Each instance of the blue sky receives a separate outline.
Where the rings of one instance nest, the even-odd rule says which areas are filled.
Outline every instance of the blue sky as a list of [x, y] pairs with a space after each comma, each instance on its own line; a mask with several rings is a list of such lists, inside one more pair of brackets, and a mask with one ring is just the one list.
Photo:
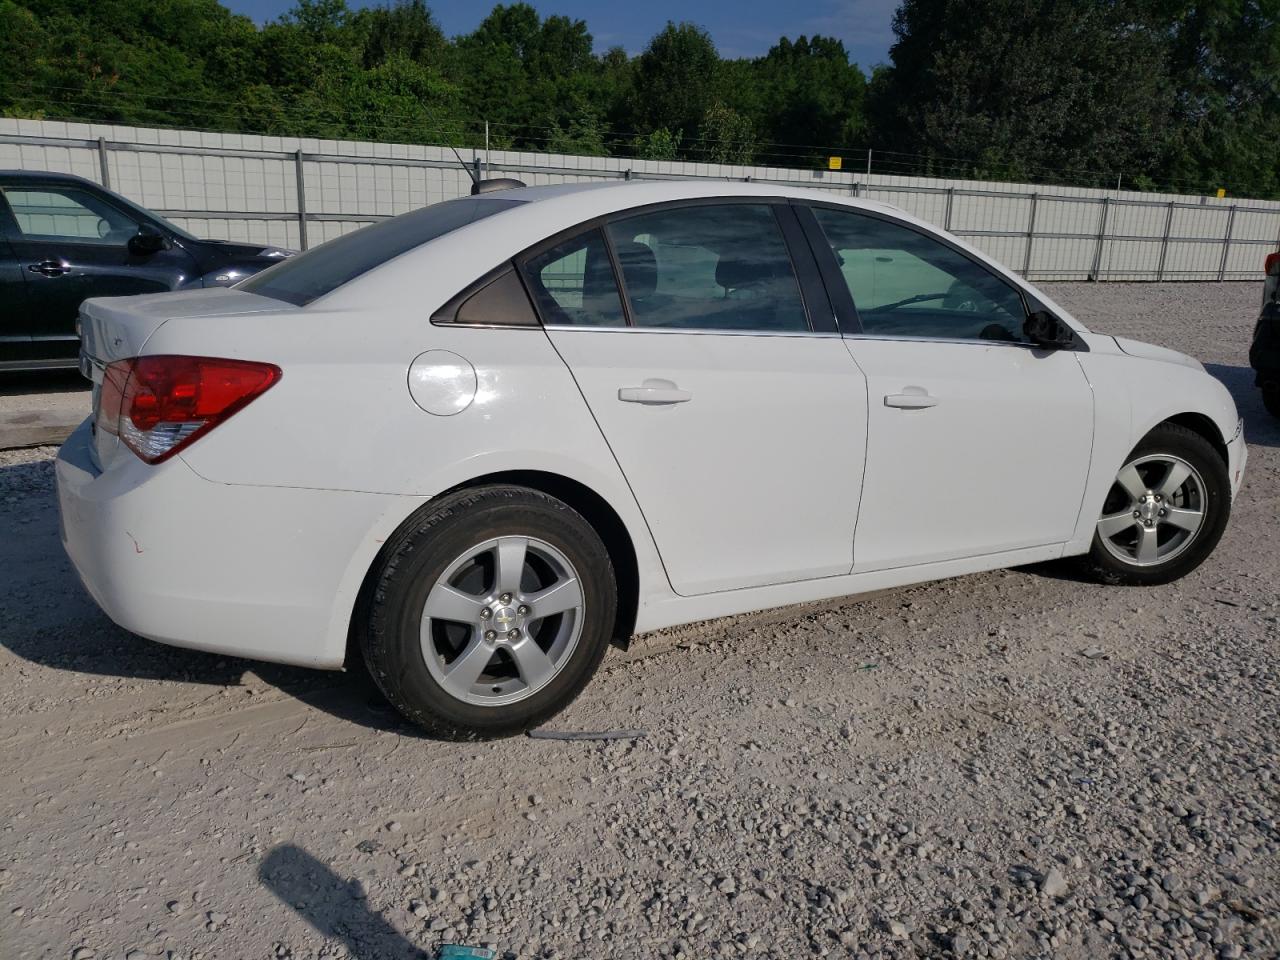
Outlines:
[[[723, 57], [762, 56], [779, 36], [820, 33], [842, 39], [852, 58], [867, 72], [877, 63], [887, 61], [887, 51], [893, 40], [890, 25], [898, 0], [797, 0], [788, 4], [774, 0], [721, 0], [654, 0], [602, 3], [597, 0], [533, 0], [532, 5], [544, 15], [561, 14], [586, 21], [599, 51], [618, 44], [633, 54], [643, 49], [649, 38], [663, 27], [667, 20], [690, 20], [708, 29]], [[448, 36], [471, 31], [494, 5], [488, 0], [429, 0], [429, 4]], [[259, 22], [270, 21], [292, 7], [295, 0], [222, 0], [224, 5]], [[348, 0], [350, 7], [365, 6], [380, 0]]]

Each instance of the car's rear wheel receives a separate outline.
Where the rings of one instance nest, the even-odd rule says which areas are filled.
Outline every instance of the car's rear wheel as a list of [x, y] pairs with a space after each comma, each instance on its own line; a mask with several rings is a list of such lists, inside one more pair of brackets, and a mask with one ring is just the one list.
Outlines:
[[1170, 582], [1191, 572], [1207, 558], [1220, 539], [1230, 512], [1229, 480], [1225, 463], [1209, 442], [1195, 432], [1175, 424], [1161, 424], [1139, 443], [1120, 469], [1104, 503], [1087, 560], [1094, 573], [1106, 583], [1152, 585]]
[[361, 643], [371, 675], [388, 699], [404, 715], [437, 735], [458, 739], [492, 737], [519, 732], [544, 722], [571, 702], [590, 679], [608, 647], [615, 622], [616, 586], [607, 550], [593, 528], [571, 507], [543, 493], [518, 487], [496, 486], [464, 491], [430, 504], [389, 542], [367, 606]]

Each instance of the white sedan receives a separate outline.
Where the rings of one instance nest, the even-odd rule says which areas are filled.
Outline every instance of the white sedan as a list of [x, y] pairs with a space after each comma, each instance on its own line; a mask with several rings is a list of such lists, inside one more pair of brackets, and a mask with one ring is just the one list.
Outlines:
[[65, 546], [91, 595], [120, 626], [163, 643], [334, 670], [357, 651], [394, 706], [444, 737], [496, 736], [539, 725], [573, 700], [610, 646], [646, 630], [753, 610], [1076, 555], [1107, 583], [1151, 585], [1182, 577], [1205, 560], [1222, 535], [1247, 454], [1231, 396], [1196, 360], [1172, 351], [1090, 332], [1044, 295], [968, 245], [892, 207], [768, 184], [658, 183], [499, 189], [421, 209], [338, 238], [229, 289], [88, 301], [82, 309], [83, 367], [94, 379], [95, 412], [64, 445], [56, 467]]

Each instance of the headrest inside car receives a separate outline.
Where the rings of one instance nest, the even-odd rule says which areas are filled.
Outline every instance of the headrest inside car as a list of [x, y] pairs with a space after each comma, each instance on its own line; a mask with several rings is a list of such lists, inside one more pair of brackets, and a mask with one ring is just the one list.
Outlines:
[[648, 245], [635, 241], [626, 241], [617, 244], [615, 249], [624, 277], [628, 294], [633, 299], [643, 299], [653, 295], [656, 289], [657, 279], [657, 262], [653, 251]]

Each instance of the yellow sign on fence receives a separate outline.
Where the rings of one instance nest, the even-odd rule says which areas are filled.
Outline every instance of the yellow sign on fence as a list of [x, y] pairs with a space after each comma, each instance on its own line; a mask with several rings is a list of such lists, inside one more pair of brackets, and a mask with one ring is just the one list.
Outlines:
[[1218, 188], [1216, 194], [1217, 198], [1221, 199], [1226, 197], [1226, 192], [1225, 188]]
[[832, 156], [828, 158], [828, 169], [833, 170], [842, 170], [842, 158], [837, 156]]

